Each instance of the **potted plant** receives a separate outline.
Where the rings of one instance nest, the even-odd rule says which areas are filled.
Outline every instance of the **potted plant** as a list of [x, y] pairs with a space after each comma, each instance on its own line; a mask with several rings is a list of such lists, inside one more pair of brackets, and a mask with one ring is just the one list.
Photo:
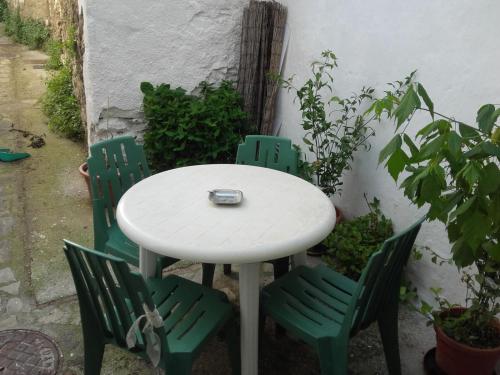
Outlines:
[[[438, 297], [439, 307], [434, 312], [429, 305], [422, 307], [432, 317], [437, 335], [436, 362], [438, 367], [447, 374], [462, 374], [491, 375], [500, 356], [500, 328], [498, 317], [500, 309], [500, 127], [496, 124], [500, 113], [500, 109], [491, 104], [482, 105], [476, 116], [477, 126], [469, 125], [452, 117], [436, 112], [432, 101], [422, 85], [414, 81], [413, 73], [403, 81], [396, 82], [384, 98], [375, 101], [370, 109], [379, 119], [383, 113], [396, 122], [396, 134], [380, 153], [379, 162], [384, 162], [395, 181], [405, 171], [405, 177], [400, 186], [408, 198], [419, 207], [426, 205], [429, 219], [442, 221], [446, 226], [448, 237], [452, 247], [452, 258], [457, 267], [466, 270], [464, 277], [468, 290], [465, 307], [458, 307]], [[427, 112], [430, 116], [430, 122], [418, 131], [416, 143], [404, 131], [417, 111]]]
[[338, 225], [337, 224], [335, 230], [322, 242], [327, 246], [328, 250], [322, 258], [324, 262], [340, 273], [354, 280], [358, 280], [363, 270], [366, 266], [371, 255], [379, 249], [385, 240], [389, 238], [394, 234], [392, 220], [384, 215], [380, 208], [380, 201], [375, 197], [372, 203], [366, 200], [370, 212], [366, 214], [349, 221], [344, 221]]
[[[337, 65], [337, 58], [331, 50], [322, 51], [322, 59], [311, 64], [311, 77], [300, 87], [294, 86], [293, 76], [287, 79], [277, 77], [281, 86], [294, 94], [299, 103], [302, 116], [301, 125], [305, 132], [303, 141], [309, 152], [314, 155], [314, 161], [305, 163], [307, 172], [312, 176], [314, 182], [325, 193], [330, 196], [341, 193], [343, 172], [350, 169], [354, 153], [361, 148], [369, 148], [368, 139], [374, 135], [374, 130], [367, 124], [374, 119], [376, 115], [360, 110], [366, 105], [373, 100], [372, 96], [375, 89], [363, 87], [359, 93], [343, 99], [333, 95], [333, 72]], [[337, 217], [342, 217], [337, 207]], [[317, 255], [315, 251], [308, 254]], [[321, 254], [324, 250], [316, 251]]]

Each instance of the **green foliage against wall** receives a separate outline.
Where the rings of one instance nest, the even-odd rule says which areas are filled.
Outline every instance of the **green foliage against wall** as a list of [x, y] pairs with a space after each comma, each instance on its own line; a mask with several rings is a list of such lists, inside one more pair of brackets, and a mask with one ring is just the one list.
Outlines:
[[73, 92], [72, 73], [70, 68], [65, 66], [59, 70], [55, 71], [51, 77], [47, 82], [47, 90], [42, 100], [42, 109], [47, 116], [49, 129], [66, 137], [74, 140], [78, 140], [82, 139], [84, 132], [81, 122], [80, 113], [80, 106]]
[[75, 42], [75, 31], [71, 29], [67, 40], [63, 42], [62, 41], [50, 40], [47, 44], [46, 50], [49, 56], [49, 59], [46, 65], [46, 69], [50, 71], [50, 76], [46, 83], [47, 89], [42, 99], [42, 108], [48, 119], [48, 125], [51, 130], [73, 140], [82, 140], [85, 134], [81, 118], [80, 105], [74, 93], [72, 68], [74, 56]]
[[0, 0], [0, 22], [4, 22], [5, 20], [6, 12], [8, 12], [8, 5], [6, 1], [7, 0]]
[[50, 32], [43, 22], [34, 19], [21, 17], [19, 8], [13, 11], [9, 10], [5, 3], [0, 3], [0, 10], [2, 18], [5, 23], [5, 30], [8, 35], [17, 42], [26, 45], [32, 49], [41, 49], [50, 38]]
[[247, 115], [242, 109], [242, 103], [240, 95], [234, 88], [232, 82], [224, 81], [218, 88], [203, 81], [199, 86], [201, 91], [199, 96], [189, 95], [181, 88], [172, 89], [170, 85], [164, 84], [155, 87], [150, 83], [143, 82], [140, 89], [144, 94], [144, 111], [148, 126], [144, 136], [145, 148], [151, 167], [156, 171], [160, 171], [190, 165], [213, 163], [234, 163], [237, 147], [244, 136], [250, 131], [247, 121]]

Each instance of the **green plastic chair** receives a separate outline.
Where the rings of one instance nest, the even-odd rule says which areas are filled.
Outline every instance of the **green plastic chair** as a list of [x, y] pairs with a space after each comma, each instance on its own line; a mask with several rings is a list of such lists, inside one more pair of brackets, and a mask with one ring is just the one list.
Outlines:
[[262, 167], [269, 168], [296, 175], [298, 174], [298, 168], [299, 152], [293, 148], [291, 140], [286, 138], [281, 137], [258, 135], [251, 135], [246, 137], [244, 143], [239, 144], [236, 159], [236, 164], [243, 164]]
[[[244, 142], [238, 146], [236, 160], [236, 164], [249, 165], [273, 169], [298, 176], [298, 170], [299, 152], [293, 148], [291, 140], [286, 138], [281, 137], [258, 135], [251, 135], [246, 137]], [[268, 262], [273, 264], [274, 278], [276, 279], [288, 272], [290, 263], [289, 257], [284, 257]], [[231, 264], [224, 264], [224, 274], [229, 275], [231, 272]]]
[[386, 240], [380, 250], [372, 255], [358, 282], [344, 276], [325, 266], [321, 265], [313, 269], [302, 266], [297, 268], [265, 287], [262, 292], [262, 317], [270, 316], [281, 326], [301, 339], [316, 350], [319, 356], [322, 375], [346, 375], [348, 370], [348, 343], [350, 338], [376, 321], [378, 323], [389, 373], [393, 375], [401, 373], [398, 337], [398, 308], [401, 277], [423, 219], [403, 232]]
[[[119, 228], [116, 221], [115, 212], [118, 201], [127, 190], [136, 183], [151, 175], [142, 146], [135, 143], [134, 137], [126, 136], [98, 142], [90, 147], [90, 156], [87, 161], [90, 180], [93, 210], [94, 236], [94, 249], [112, 254], [135, 266], [139, 266], [139, 246], [127, 238]], [[215, 264], [203, 264], [203, 285], [212, 286]], [[157, 276], [161, 277], [162, 269], [178, 261], [178, 259], [167, 257], [160, 257], [157, 266]]]
[[[157, 365], [169, 374], [183, 375], [191, 374], [192, 365], [205, 343], [219, 331], [224, 329], [229, 351], [233, 374], [240, 374], [239, 344], [233, 310], [224, 293], [200, 285], [177, 276], [170, 275], [163, 279], [153, 278], [145, 281], [140, 274], [131, 272], [126, 262], [114, 256], [87, 249], [66, 240], [64, 249], [75, 282], [80, 308], [84, 342], [84, 375], [100, 375], [105, 345], [110, 344], [127, 350], [147, 360], [151, 355], [147, 353], [153, 333], [159, 344]], [[157, 312], [152, 321], [151, 331], [147, 332], [148, 319], [140, 318], [146, 311]], [[132, 345], [128, 340], [134, 338]]]

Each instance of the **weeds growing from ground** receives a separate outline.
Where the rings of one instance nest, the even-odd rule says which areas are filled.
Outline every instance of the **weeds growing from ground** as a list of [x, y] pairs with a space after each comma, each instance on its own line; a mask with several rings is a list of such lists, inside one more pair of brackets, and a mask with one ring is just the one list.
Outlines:
[[4, 0], [0, 0], [0, 20], [5, 23], [5, 31], [13, 40], [19, 43], [27, 45], [30, 49], [39, 49], [43, 48], [50, 37], [50, 32], [47, 26], [41, 21], [30, 18], [25, 18], [21, 17], [19, 8], [11, 11]]

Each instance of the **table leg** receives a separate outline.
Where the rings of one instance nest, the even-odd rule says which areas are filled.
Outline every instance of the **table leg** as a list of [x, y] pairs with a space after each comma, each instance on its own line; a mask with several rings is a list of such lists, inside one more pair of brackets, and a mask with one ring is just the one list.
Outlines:
[[293, 255], [292, 263], [292, 267], [295, 268], [299, 266], [305, 266], [307, 263], [306, 251], [299, 253]]
[[140, 272], [144, 278], [154, 277], [156, 273], [157, 256], [155, 253], [141, 247], [140, 246], [139, 262], [139, 266]]
[[254, 263], [250, 264], [240, 264], [239, 277], [240, 305], [241, 323], [241, 357], [242, 375], [257, 375], [258, 371], [258, 334], [259, 312], [259, 290], [260, 268], [260, 263]]

